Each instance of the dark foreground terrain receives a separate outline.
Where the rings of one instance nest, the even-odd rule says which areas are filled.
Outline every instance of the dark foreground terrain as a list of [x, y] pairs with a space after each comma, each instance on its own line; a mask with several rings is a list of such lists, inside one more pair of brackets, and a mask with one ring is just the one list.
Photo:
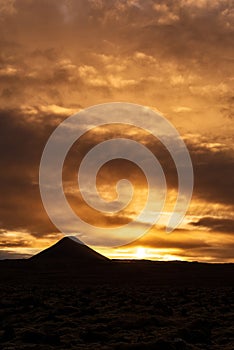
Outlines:
[[12, 281], [13, 272], [9, 273], [5, 283], [0, 284], [0, 349], [8, 350], [13, 349], [146, 349], [179, 349], [234, 349], [234, 288], [230, 286], [208, 286], [202, 281], [201, 285], [194, 286], [190, 283], [186, 286], [175, 279], [168, 281], [162, 278], [163, 282], [160, 286], [160, 280], [152, 278], [152, 283], [142, 275], [142, 281], [139, 272], [135, 269], [135, 274], [139, 273], [138, 278], [129, 276], [129, 283], [126, 276], [118, 280], [115, 274], [105, 280], [103, 268], [99, 283], [96, 270], [96, 279], [93, 279], [92, 272], [85, 271], [85, 277], [75, 279], [73, 274], [63, 272], [60, 279], [56, 274], [42, 273], [26, 274], [22, 282], [16, 277]]
[[[113, 350], [123, 349], [182, 350], [191, 349], [234, 350], [234, 264], [215, 265], [194, 263], [168, 262], [126, 261], [122, 262], [103, 259], [84, 247], [79, 248], [67, 240], [31, 259], [23, 261], [0, 261], [0, 349], [7, 350], [30, 349], [100, 349]], [[77, 248], [80, 259], [76, 259]], [[58, 250], [60, 259], [57, 255]]]

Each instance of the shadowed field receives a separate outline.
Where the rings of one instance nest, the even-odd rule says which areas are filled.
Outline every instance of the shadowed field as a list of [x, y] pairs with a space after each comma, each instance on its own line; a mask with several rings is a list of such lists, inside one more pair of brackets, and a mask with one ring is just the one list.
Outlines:
[[1, 286], [0, 319], [0, 349], [52, 349], [56, 348], [65, 349], [160, 349], [233, 349], [234, 339], [234, 323], [233, 300], [234, 292], [233, 288], [152, 288], [148, 286], [137, 286], [133, 287], [101, 285], [93, 287], [69, 287], [53, 286], [47, 287], [18, 285], [20, 286]]
[[[234, 349], [234, 264], [219, 264], [215, 265], [194, 263], [135, 261], [111, 261], [95, 255], [86, 247], [82, 247], [81, 260], [71, 253], [71, 249], [75, 251], [80, 248], [65, 239], [63, 243], [45, 252], [32, 259], [23, 261], [0, 261], [1, 276], [0, 287], [0, 350], [27, 349], [124, 349], [157, 349], [161, 350], [206, 349]], [[59, 259], [54, 252], [58, 250], [63, 259]]]

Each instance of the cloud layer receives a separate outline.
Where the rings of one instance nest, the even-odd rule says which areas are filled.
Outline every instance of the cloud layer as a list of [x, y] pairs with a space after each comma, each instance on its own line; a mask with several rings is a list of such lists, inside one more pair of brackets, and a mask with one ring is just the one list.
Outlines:
[[[222, 261], [234, 259], [231, 252], [234, 214], [233, 204], [234, 192], [233, 110], [234, 70], [233, 56], [234, 38], [234, 2], [227, 0], [185, 0], [181, 1], [169, 0], [159, 2], [151, 0], [117, 0], [105, 1], [99, 0], [77, 1], [73, 0], [32, 2], [27, 0], [15, 1], [0, 0], [0, 150], [1, 167], [0, 180], [1, 194], [0, 213], [1, 245], [5, 255], [15, 247], [24, 248], [23, 234], [30, 235], [28, 247], [38, 247], [58, 238], [59, 234], [48, 218], [41, 202], [38, 184], [38, 169], [43, 148], [50, 134], [63, 119], [81, 109], [99, 103], [117, 101], [125, 101], [145, 105], [159, 111], [171, 121], [182, 135], [189, 149], [194, 166], [195, 184], [193, 200], [183, 227], [190, 235], [176, 239], [172, 249], [178, 248], [175, 256], [193, 259], [197, 256]], [[114, 226], [128, 222], [134, 216], [144, 200], [146, 186], [144, 176], [130, 164], [115, 162], [106, 166], [98, 180], [100, 191], [105, 198], [113, 198], [115, 181], [124, 176], [129, 176], [136, 186], [135, 202], [116, 217], [100, 215], [86, 206], [76, 188], [76, 172], [83, 155], [96, 144], [102, 140], [125, 133], [128, 137], [144, 143], [159, 159], [165, 171], [170, 195], [165, 211], [170, 211], [177, 189], [177, 176], [172, 160], [164, 148], [150, 136], [135, 130], [120, 129], [114, 131], [106, 129], [97, 130], [76, 144], [71, 151], [64, 168], [65, 189], [70, 203], [81, 216], [102, 226]], [[138, 243], [156, 249], [152, 239]], [[155, 236], [156, 245], [165, 245], [165, 249], [171, 249], [165, 242], [158, 241]], [[213, 242], [208, 232], [215, 232], [217, 239]], [[195, 239], [196, 232], [205, 234]], [[161, 235], [161, 226], [156, 228]]]

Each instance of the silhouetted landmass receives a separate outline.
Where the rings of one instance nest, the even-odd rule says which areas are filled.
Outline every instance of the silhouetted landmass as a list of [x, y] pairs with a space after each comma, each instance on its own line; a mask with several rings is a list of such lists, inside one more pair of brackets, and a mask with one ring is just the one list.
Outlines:
[[51, 247], [29, 259], [1, 261], [0, 266], [1, 277], [0, 282], [0, 349], [6, 350], [15, 349], [107, 349], [152, 349], [167, 350], [200, 349], [225, 350], [234, 348], [234, 310], [234, 264], [213, 264], [178, 262], [160, 262], [132, 260], [109, 260], [73, 238], [66, 237]]
[[9, 281], [29, 283], [52, 283], [71, 284], [78, 283], [82, 285], [91, 285], [101, 283], [120, 284], [125, 283], [130, 284], [153, 285], [160, 286], [164, 285], [183, 286], [234, 286], [234, 264], [213, 264], [193, 262], [186, 262], [176, 261], [168, 262], [144, 260], [111, 260], [98, 253], [73, 237], [66, 237], [47, 249], [28, 259], [0, 261], [1, 275], [3, 281], [9, 280]]
[[33, 261], [39, 265], [47, 263], [55, 264], [63, 264], [69, 262], [69, 263], [90, 264], [94, 264], [98, 262], [108, 261], [109, 259], [100, 254], [86, 245], [75, 237], [65, 237], [59, 241], [51, 247], [42, 251], [29, 259], [30, 263]]

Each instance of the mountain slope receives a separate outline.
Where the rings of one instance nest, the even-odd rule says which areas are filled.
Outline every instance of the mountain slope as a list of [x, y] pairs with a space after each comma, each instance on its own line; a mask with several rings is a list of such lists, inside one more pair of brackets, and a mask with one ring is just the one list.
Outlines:
[[39, 263], [57, 263], [59, 264], [68, 262], [85, 264], [90, 263], [95, 263], [109, 261], [109, 259], [92, 249], [85, 245], [85, 244], [75, 237], [65, 237], [52, 246], [35, 255], [28, 260]]

